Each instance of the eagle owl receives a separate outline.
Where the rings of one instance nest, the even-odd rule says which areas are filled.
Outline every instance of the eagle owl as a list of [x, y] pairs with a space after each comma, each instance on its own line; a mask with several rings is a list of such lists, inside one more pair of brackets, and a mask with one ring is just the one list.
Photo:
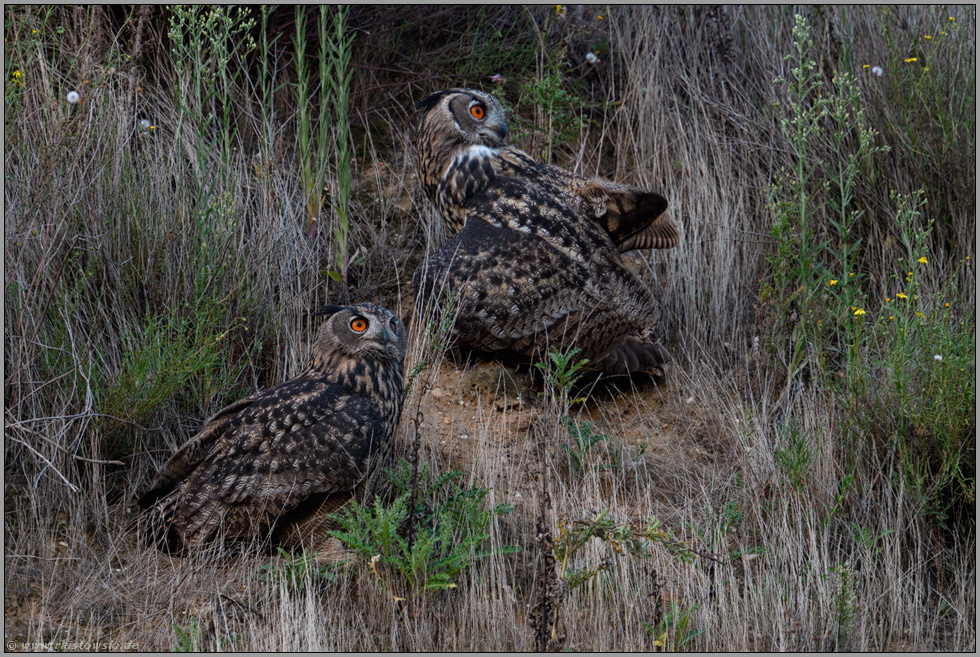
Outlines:
[[422, 187], [441, 215], [452, 238], [415, 272], [415, 292], [427, 299], [440, 294], [456, 295], [456, 333], [463, 342], [479, 351], [539, 358], [555, 346], [562, 352], [577, 346], [589, 369], [614, 375], [644, 372], [662, 376], [669, 357], [653, 332], [657, 317], [656, 304], [647, 287], [623, 264], [621, 253], [635, 248], [672, 248], [679, 240], [678, 230], [664, 214], [668, 201], [659, 195], [599, 179], [589, 179], [555, 167], [544, 165], [507, 143], [507, 122], [503, 106], [491, 95], [472, 89], [452, 89], [428, 95], [415, 106], [422, 112], [416, 138]]
[[407, 338], [403, 321], [384, 308], [370, 302], [346, 307], [330, 306], [318, 312], [328, 316], [315, 337], [307, 367], [295, 378], [229, 405], [208, 420], [202, 430], [171, 457], [140, 500], [151, 541], [175, 553], [196, 548], [220, 536], [227, 538], [263, 537], [284, 525], [302, 522], [330, 499], [353, 496], [353, 489], [367, 477], [391, 442], [400, 417], [403, 399], [403, 375]]

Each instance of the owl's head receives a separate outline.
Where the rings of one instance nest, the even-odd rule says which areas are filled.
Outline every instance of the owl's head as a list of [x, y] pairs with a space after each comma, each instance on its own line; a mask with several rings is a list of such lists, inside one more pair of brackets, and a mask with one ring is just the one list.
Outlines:
[[446, 140], [450, 142], [441, 146], [485, 146], [491, 148], [497, 148], [506, 144], [507, 128], [506, 112], [501, 104], [494, 96], [478, 90], [462, 88], [455, 88], [436, 92], [427, 96], [416, 104], [416, 109], [424, 112], [420, 124], [420, 138], [432, 141]]
[[313, 347], [311, 358], [313, 365], [329, 367], [338, 357], [375, 361], [402, 366], [407, 348], [407, 331], [401, 319], [382, 306], [372, 303], [361, 303], [348, 306], [327, 306], [314, 313], [328, 317], [319, 328]]

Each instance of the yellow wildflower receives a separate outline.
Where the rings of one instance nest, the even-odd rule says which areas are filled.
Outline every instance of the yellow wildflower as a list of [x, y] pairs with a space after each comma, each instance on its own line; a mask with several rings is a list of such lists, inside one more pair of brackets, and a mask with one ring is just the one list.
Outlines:
[[894, 316], [892, 315], [889, 316], [889, 321], [893, 321], [894, 320]]
[[947, 301], [944, 305], [948, 308], [949, 306], [950, 308], [950, 304]]
[[917, 311], [919, 312], [916, 312], [916, 316], [920, 318], [924, 318], [925, 316], [921, 311]]
[[916, 62], [918, 61], [917, 57], [912, 57], [904, 60], [905, 63], [909, 63]]
[[928, 264], [928, 261], [926, 257], [924, 256], [923, 256], [919, 258], [918, 261], [921, 264]]
[[831, 286], [833, 286], [837, 284], [838, 282], [839, 281], [835, 279], [831, 279], [828, 284]]
[[932, 36], [930, 35], [926, 35], [923, 37], [927, 40], [931, 40], [932, 38]]
[[907, 295], [901, 292], [896, 294], [896, 297], [900, 299], [907, 299]]
[[867, 312], [862, 309], [859, 308], [855, 310], [854, 314], [856, 317], [865, 315], [866, 313]]
[[871, 66], [868, 64], [864, 64], [862, 68], [865, 69], [867, 69]]

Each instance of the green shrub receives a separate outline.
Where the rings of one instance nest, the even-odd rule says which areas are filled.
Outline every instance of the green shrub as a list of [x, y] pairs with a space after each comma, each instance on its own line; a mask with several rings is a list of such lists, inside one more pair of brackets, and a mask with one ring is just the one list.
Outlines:
[[[418, 596], [426, 592], [455, 588], [460, 576], [478, 562], [495, 555], [516, 553], [520, 549], [512, 545], [488, 549], [485, 544], [490, 539], [489, 528], [494, 518], [510, 512], [512, 508], [505, 504], [485, 509], [483, 501], [490, 489], [460, 486], [463, 472], [455, 470], [436, 476], [419, 490], [415, 508], [411, 509], [413, 468], [407, 461], [400, 460], [399, 468], [386, 471], [398, 494], [392, 505], [385, 505], [378, 496], [372, 505], [364, 506], [354, 502], [332, 517], [342, 529], [328, 532], [360, 556], [360, 565], [368, 568], [377, 578], [379, 583], [397, 597], [405, 598]], [[421, 464], [417, 480], [428, 481], [428, 465]]]

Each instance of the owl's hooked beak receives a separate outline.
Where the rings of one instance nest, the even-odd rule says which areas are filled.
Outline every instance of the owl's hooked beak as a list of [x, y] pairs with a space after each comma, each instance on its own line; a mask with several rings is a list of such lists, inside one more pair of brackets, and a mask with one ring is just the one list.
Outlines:
[[506, 125], [488, 125], [483, 127], [479, 130], [478, 135], [485, 145], [495, 148], [502, 146], [506, 139], [507, 129]]

